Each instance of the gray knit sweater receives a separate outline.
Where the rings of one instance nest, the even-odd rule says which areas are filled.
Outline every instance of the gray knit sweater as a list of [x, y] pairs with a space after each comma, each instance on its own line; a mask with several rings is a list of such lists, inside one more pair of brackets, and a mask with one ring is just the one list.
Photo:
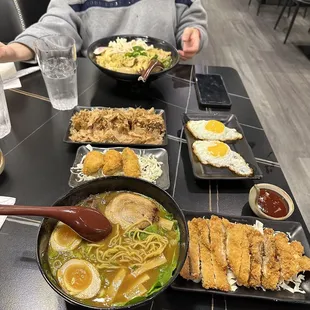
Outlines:
[[199, 29], [201, 34], [201, 43], [200, 48], [207, 42], [207, 16], [200, 0], [51, 0], [46, 14], [42, 16], [38, 23], [31, 26], [18, 36], [15, 41], [24, 44], [33, 49], [33, 44], [36, 39], [49, 34], [64, 34], [72, 37], [75, 39], [78, 51], [85, 55], [88, 47], [91, 43], [101, 38], [109, 36], [125, 34], [146, 35], [164, 40], [180, 48], [181, 44], [181, 37], [183, 32], [186, 27], [194, 27]]

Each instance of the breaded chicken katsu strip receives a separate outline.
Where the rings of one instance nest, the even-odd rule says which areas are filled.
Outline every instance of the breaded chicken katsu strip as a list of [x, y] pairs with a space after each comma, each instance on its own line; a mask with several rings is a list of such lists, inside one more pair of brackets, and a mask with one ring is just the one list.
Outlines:
[[274, 238], [275, 240], [276, 249], [277, 257], [279, 261], [280, 265], [281, 279], [287, 281], [297, 274], [299, 269], [299, 261], [302, 256], [303, 253], [301, 252], [294, 251], [294, 245], [290, 244], [288, 239], [286, 235], [283, 233], [277, 233]]
[[248, 286], [248, 284], [250, 273], [250, 253], [248, 235], [251, 231], [251, 228], [246, 225], [240, 224], [234, 224], [224, 221], [224, 224], [226, 228], [227, 239], [226, 240], [226, 245], [227, 257], [230, 269], [231, 269], [237, 280], [238, 285]]
[[241, 246], [241, 264], [238, 276], [236, 277], [237, 279], [237, 284], [249, 287], [248, 286], [249, 279], [250, 275], [250, 248], [249, 237], [251, 234], [253, 230], [253, 228], [247, 225], [242, 225], [241, 229], [243, 234]]
[[250, 269], [249, 286], [252, 287], [257, 287], [261, 285], [262, 268], [263, 258], [264, 237], [263, 236], [259, 231], [255, 230], [254, 229], [250, 235], [249, 234], [250, 250], [251, 259], [250, 264]]
[[305, 256], [304, 256], [300, 258], [299, 263], [299, 268], [298, 272], [310, 271], [310, 258]]
[[189, 244], [188, 254], [190, 271], [191, 271], [191, 276], [194, 281], [199, 282], [201, 279], [200, 271], [199, 250], [199, 243], [200, 237], [199, 235], [198, 224], [195, 218], [191, 221], [188, 221], [189, 237], [191, 241]]
[[209, 222], [210, 233], [211, 247], [211, 254], [212, 262], [214, 270], [216, 287], [223, 291], [230, 291], [230, 286], [227, 279], [227, 265], [225, 243], [225, 234], [224, 227], [222, 223], [221, 219], [215, 216], [212, 216]]
[[227, 258], [229, 266], [236, 278], [238, 277], [241, 266], [242, 254], [241, 248], [243, 233], [241, 224], [234, 224], [230, 223], [227, 221], [228, 223], [224, 222], [224, 224], [226, 228], [226, 248]]
[[183, 266], [180, 272], [180, 274], [183, 278], [188, 280], [192, 280], [191, 274], [190, 274], [189, 257], [187, 256]]
[[275, 242], [274, 233], [273, 229], [264, 229], [264, 255], [263, 259], [262, 278], [262, 285], [265, 289], [276, 290], [280, 277], [280, 264], [277, 258]]
[[310, 260], [307, 256], [303, 256], [304, 252], [304, 248], [300, 242], [296, 241], [290, 242], [287, 236], [283, 233], [277, 233], [275, 236], [275, 241], [277, 254], [280, 264], [281, 280], [288, 281], [294, 276], [301, 272], [305, 271], [310, 270]]
[[207, 289], [217, 288], [215, 281], [214, 269], [212, 261], [211, 250], [210, 234], [209, 225], [209, 220], [201, 219], [199, 219], [198, 223], [198, 227], [200, 235], [200, 258], [201, 270], [202, 282], [202, 286]]

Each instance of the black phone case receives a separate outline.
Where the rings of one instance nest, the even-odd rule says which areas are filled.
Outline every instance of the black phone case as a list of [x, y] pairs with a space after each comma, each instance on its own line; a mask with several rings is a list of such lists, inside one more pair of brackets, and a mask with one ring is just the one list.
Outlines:
[[206, 108], [210, 107], [213, 108], [223, 108], [228, 109], [230, 108], [232, 104], [230, 99], [224, 82], [221, 76], [219, 75], [213, 74], [211, 75], [216, 76], [220, 78], [220, 82], [224, 88], [226, 93], [227, 99], [227, 101], [226, 102], [208, 101], [204, 98], [202, 97], [200, 88], [198, 84], [196, 74], [205, 75], [209, 75], [207, 74], [196, 72], [200, 70], [195, 69], [195, 75], [194, 79], [195, 83], [195, 86], [197, 97], [198, 102], [201, 107]]

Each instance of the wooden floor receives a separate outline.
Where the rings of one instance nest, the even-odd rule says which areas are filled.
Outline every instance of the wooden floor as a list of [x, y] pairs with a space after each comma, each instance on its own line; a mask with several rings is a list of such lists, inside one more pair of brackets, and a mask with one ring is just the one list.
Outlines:
[[286, 46], [283, 43], [284, 37], [289, 21], [285, 14], [276, 31], [272, 30], [281, 9], [276, 6], [267, 5], [262, 7], [260, 15], [256, 16], [257, 1], [253, 0], [250, 8], [248, 8], [248, 0], [202, 0], [208, 12], [209, 20], [209, 45], [197, 61], [210, 65], [227, 66], [234, 67], [239, 72], [254, 106], [283, 170], [291, 189], [307, 223], [310, 229], [310, 62], [299, 50], [296, 46], [301, 44], [310, 45], [310, 35], [308, 31], [310, 24], [310, 13], [304, 20], [300, 12]]

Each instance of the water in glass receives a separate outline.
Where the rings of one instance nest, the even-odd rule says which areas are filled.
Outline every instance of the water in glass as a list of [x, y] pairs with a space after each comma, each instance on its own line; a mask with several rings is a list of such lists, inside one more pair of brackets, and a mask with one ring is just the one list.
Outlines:
[[0, 138], [2, 138], [9, 134], [11, 130], [11, 124], [8, 109], [6, 101], [5, 94], [3, 88], [3, 84], [0, 76]]
[[51, 101], [53, 107], [58, 110], [66, 110], [74, 108], [77, 104], [77, 84], [76, 63], [71, 59], [63, 57], [57, 58], [50, 58], [41, 62], [42, 72], [47, 89], [49, 97]]
[[50, 100], [53, 107], [59, 110], [69, 110], [75, 107], [78, 103], [77, 86], [77, 74], [76, 70], [77, 66], [76, 61], [76, 48], [74, 39], [64, 35], [48, 35], [36, 40], [35, 43], [36, 56], [43, 75]]

